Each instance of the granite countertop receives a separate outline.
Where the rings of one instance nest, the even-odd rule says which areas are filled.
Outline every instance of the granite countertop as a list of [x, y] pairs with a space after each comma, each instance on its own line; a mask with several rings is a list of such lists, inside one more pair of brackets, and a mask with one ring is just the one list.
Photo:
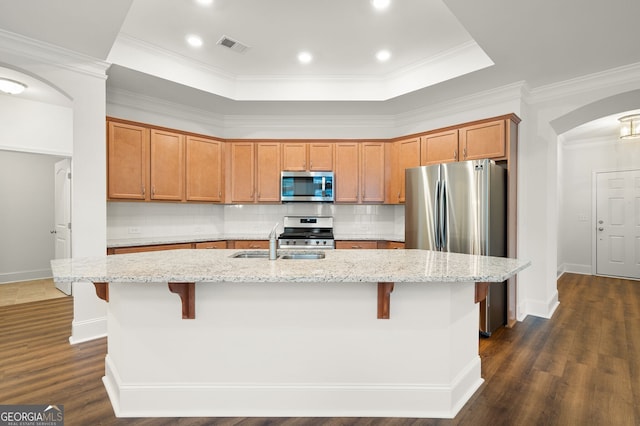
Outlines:
[[[289, 260], [280, 258], [274, 261], [263, 259], [230, 258], [230, 256], [242, 250], [191, 250], [187, 249], [70, 259], [51, 260], [54, 282], [90, 281], [95, 282], [134, 282], [155, 283], [180, 282], [335, 282], [501, 282], [530, 265], [529, 261], [514, 259], [429, 251], [425, 250], [324, 250], [326, 258], [314, 260]], [[291, 251], [279, 250], [280, 255]]]

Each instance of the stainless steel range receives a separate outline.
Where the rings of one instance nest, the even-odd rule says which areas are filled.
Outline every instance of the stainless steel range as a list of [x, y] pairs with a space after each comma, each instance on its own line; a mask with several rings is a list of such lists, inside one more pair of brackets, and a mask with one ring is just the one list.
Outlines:
[[301, 248], [305, 249], [312, 248], [322, 248], [331, 249], [335, 248], [335, 244], [333, 232], [333, 217], [329, 216], [284, 216], [284, 232], [279, 236], [278, 243], [279, 248], [287, 249], [296, 248]]

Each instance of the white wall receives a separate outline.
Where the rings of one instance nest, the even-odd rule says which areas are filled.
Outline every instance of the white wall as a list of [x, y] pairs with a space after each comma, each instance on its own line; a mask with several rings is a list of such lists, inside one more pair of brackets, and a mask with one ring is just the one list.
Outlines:
[[19, 281], [51, 277], [50, 261], [54, 256], [54, 237], [50, 232], [54, 227], [54, 164], [61, 159], [55, 156], [0, 150], [0, 198], [3, 202], [3, 206], [0, 210], [0, 233], [2, 237], [0, 245], [0, 283]]
[[71, 155], [73, 143], [73, 112], [71, 108], [18, 98], [13, 96], [0, 94], [0, 145], [0, 149], [27, 152], [45, 153], [66, 156]]
[[631, 169], [640, 169], [640, 140], [636, 139], [622, 141], [616, 138], [607, 138], [578, 141], [561, 145], [562, 159], [559, 166], [563, 177], [561, 181], [561, 188], [563, 195], [563, 203], [560, 210], [560, 227], [562, 231], [559, 242], [559, 271], [582, 273], [588, 274], [595, 272], [592, 263], [592, 233], [595, 228], [595, 220], [592, 216], [592, 206], [594, 201], [593, 184], [593, 173], [599, 171], [609, 171]]

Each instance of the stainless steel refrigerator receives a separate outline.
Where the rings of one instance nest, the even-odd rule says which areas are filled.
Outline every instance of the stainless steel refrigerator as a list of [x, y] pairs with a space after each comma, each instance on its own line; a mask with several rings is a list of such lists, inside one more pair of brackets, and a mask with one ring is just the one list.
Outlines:
[[[507, 181], [506, 170], [491, 160], [474, 160], [470, 161], [440, 164], [406, 169], [405, 234], [405, 248], [422, 249], [460, 253], [496, 256], [502, 257], [506, 256], [506, 211]], [[480, 334], [487, 336], [506, 323], [506, 283], [490, 283], [488, 296], [480, 305]]]

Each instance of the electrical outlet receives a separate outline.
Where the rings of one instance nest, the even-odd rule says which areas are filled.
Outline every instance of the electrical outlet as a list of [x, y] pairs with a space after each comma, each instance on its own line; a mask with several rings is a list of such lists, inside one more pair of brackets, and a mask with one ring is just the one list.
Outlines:
[[128, 229], [128, 233], [131, 234], [140, 234], [140, 232], [141, 232], [139, 227], [129, 227]]

